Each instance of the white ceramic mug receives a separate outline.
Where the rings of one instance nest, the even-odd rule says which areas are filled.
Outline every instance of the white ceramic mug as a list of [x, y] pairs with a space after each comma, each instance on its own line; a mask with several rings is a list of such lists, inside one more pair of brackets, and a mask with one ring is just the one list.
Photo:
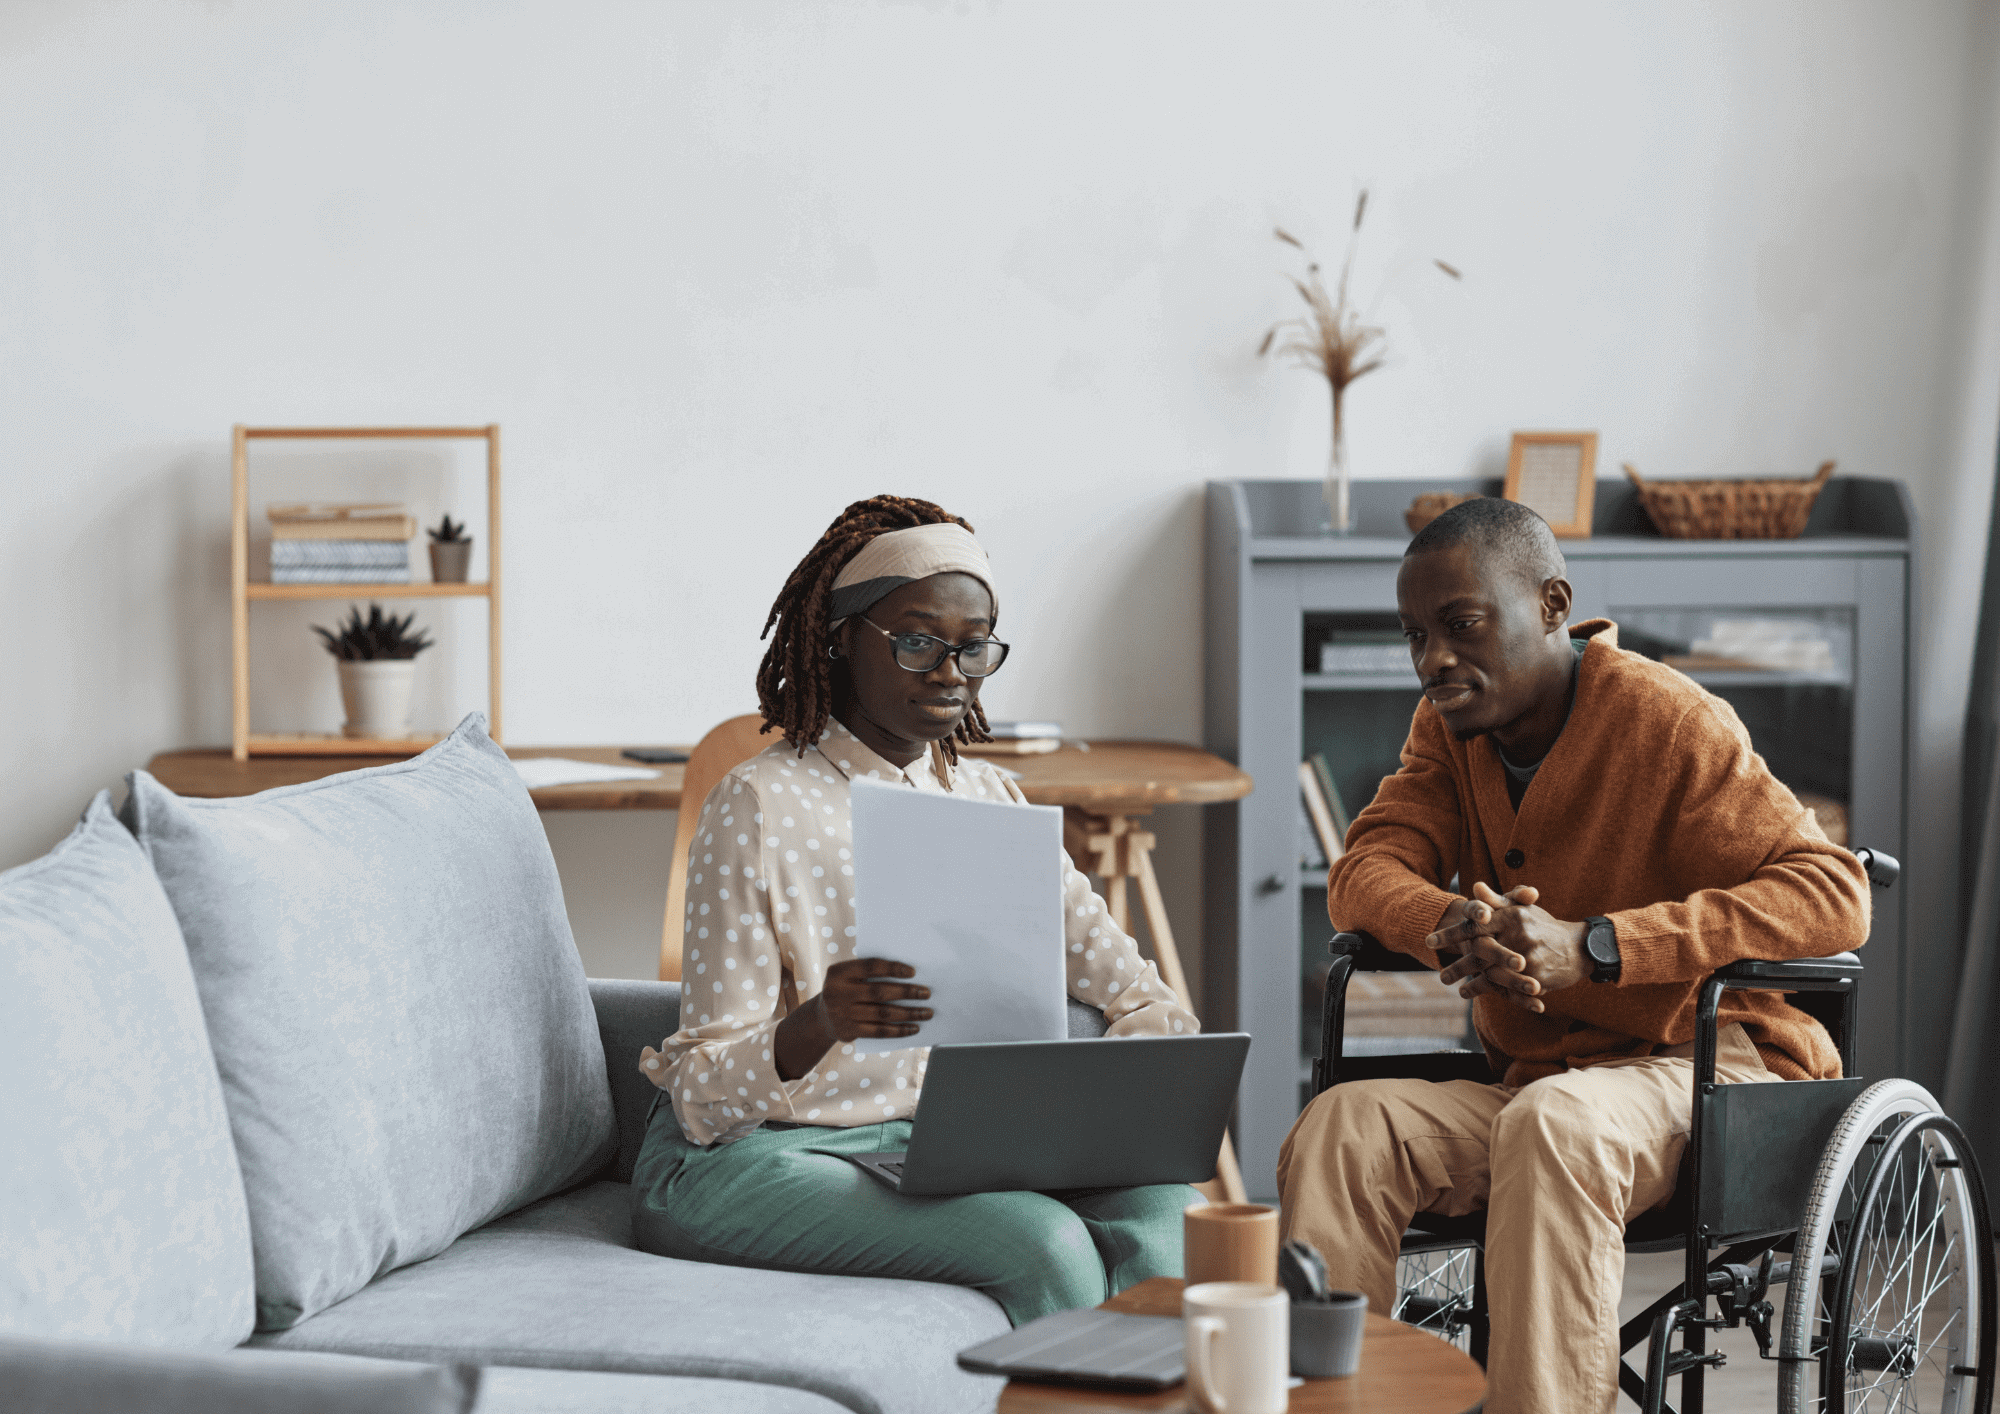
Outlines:
[[1284, 1414], [1288, 1400], [1290, 1302], [1284, 1290], [1274, 1285], [1245, 1282], [1212, 1282], [1186, 1287], [1183, 1300], [1188, 1388], [1197, 1407], [1209, 1414]]

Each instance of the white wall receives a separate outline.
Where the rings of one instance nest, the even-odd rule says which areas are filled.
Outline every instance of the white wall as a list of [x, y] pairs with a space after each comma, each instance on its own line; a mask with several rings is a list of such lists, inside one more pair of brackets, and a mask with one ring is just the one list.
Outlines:
[[[749, 704], [763, 613], [785, 571], [846, 500], [883, 489], [933, 497], [975, 521], [1003, 577], [1003, 627], [1018, 655], [990, 692], [999, 715], [1056, 715], [1080, 732], [1199, 739], [1198, 487], [1206, 476], [1314, 475], [1324, 454], [1322, 391], [1253, 357], [1264, 326], [1292, 310], [1274, 221], [1336, 253], [1358, 183], [1374, 191], [1358, 275], [1395, 357], [1351, 394], [1352, 456], [1362, 476], [1492, 473], [1514, 427], [1599, 427], [1604, 461], [1664, 476], [1801, 474], [1829, 455], [1851, 474], [1908, 477], [1927, 512], [1925, 780], [1951, 785], [1995, 419], [1991, 3], [983, 4], [4, 3], [0, 21], [0, 584], [12, 648], [0, 680], [0, 864], [45, 849], [93, 790], [160, 749], [227, 737], [226, 436], [230, 423], [501, 421], [507, 441], [509, 735], [522, 742], [684, 739]], [[590, 915], [604, 954], [640, 969], [667, 820], [553, 822], [573, 896], [630, 897]], [[265, 625], [276, 709], [334, 724], [326, 673], [297, 615]], [[477, 623], [437, 660], [476, 677]], [[1160, 821], [1190, 864], [1192, 820]]]

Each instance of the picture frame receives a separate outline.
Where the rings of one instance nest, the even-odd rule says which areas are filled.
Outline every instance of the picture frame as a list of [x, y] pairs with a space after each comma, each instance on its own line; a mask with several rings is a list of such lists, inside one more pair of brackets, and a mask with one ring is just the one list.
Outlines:
[[1588, 538], [1592, 533], [1595, 481], [1594, 473], [1598, 436], [1597, 432], [1514, 432], [1502, 495], [1541, 514], [1558, 538]]

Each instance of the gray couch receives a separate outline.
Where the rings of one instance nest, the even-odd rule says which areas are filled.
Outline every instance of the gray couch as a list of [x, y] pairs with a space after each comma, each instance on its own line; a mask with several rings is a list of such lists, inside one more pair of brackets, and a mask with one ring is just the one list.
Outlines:
[[234, 802], [179, 801], [140, 774], [120, 823], [103, 796], [50, 857], [0, 875], [0, 1076], [9, 1095], [10, 1164], [0, 1169], [0, 1378], [13, 1409], [228, 1410], [870, 1411], [921, 1414], [992, 1409], [999, 1382], [959, 1371], [954, 1353], [1008, 1328], [999, 1306], [971, 1289], [907, 1281], [776, 1272], [662, 1259], [632, 1247], [628, 1181], [656, 1091], [634, 1066], [639, 1051], [678, 1028], [678, 985], [582, 979], [533, 807], [475, 719], [422, 758]]

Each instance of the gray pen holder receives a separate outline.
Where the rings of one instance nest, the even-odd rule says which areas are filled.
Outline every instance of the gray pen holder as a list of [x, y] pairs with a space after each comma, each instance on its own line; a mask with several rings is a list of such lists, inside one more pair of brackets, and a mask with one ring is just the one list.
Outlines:
[[1308, 1378], [1344, 1377], [1354, 1375], [1359, 1365], [1368, 1302], [1366, 1296], [1358, 1292], [1332, 1291], [1324, 1301], [1293, 1303], [1290, 1308], [1290, 1356], [1293, 1373]]

